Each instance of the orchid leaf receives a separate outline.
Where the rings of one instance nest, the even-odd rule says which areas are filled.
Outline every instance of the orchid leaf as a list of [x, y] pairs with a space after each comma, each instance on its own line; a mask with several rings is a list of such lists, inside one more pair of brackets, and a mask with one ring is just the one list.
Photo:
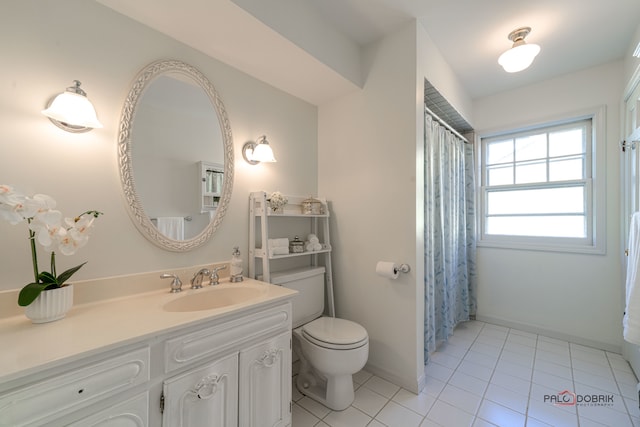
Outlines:
[[30, 283], [24, 287], [22, 289], [19, 294], [18, 302], [19, 306], [27, 306], [31, 304], [49, 284], [38, 283]]
[[56, 282], [58, 286], [62, 286], [71, 276], [83, 266], [83, 265], [87, 263], [85, 262], [77, 266], [67, 270], [62, 273], [57, 277]]
[[38, 275], [38, 279], [39, 283], [46, 285], [57, 284], [57, 281], [54, 275], [48, 272], [42, 272]]

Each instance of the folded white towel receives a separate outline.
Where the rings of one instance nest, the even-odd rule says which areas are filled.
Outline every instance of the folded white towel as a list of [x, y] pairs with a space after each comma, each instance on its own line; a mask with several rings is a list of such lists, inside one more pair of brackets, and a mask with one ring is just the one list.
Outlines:
[[629, 251], [627, 261], [626, 284], [626, 305], [625, 314], [623, 320], [623, 334], [626, 341], [636, 344], [640, 344], [640, 240], [640, 211], [633, 214], [630, 226], [628, 243]]
[[184, 217], [157, 217], [157, 225], [158, 231], [167, 237], [174, 240], [184, 240]]
[[287, 247], [271, 247], [273, 248], [269, 248], [269, 256], [280, 255], [284, 255], [289, 254], [289, 248]]
[[288, 248], [289, 246], [289, 239], [287, 238], [276, 238], [272, 239], [268, 239], [268, 247], [271, 248], [280, 248], [284, 247]]

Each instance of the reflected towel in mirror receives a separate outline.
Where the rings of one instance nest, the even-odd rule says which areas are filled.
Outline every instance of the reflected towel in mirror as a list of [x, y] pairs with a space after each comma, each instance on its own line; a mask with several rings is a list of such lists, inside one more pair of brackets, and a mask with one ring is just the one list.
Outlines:
[[160, 232], [167, 237], [171, 239], [178, 240], [184, 240], [184, 217], [157, 217], [157, 227]]

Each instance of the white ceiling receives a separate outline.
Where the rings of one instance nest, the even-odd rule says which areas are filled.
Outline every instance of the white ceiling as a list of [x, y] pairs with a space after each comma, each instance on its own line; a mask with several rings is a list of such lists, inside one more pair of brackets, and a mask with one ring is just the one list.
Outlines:
[[[623, 58], [640, 22], [640, 0], [320, 0], [135, 0], [95, 0], [100, 3], [149, 26], [274, 86], [317, 105], [358, 87], [363, 83], [332, 63], [326, 46], [321, 48], [322, 40], [312, 41], [313, 37], [327, 39], [329, 29], [333, 32], [331, 50], [342, 55], [343, 63], [359, 55], [349, 55], [349, 45], [357, 50], [415, 19], [419, 20], [456, 74], [471, 98], [477, 98]], [[509, 32], [520, 26], [529, 26], [533, 29], [526, 41], [541, 45], [541, 52], [529, 69], [517, 74], [505, 73], [497, 63], [498, 56], [510, 47]], [[345, 49], [337, 49], [335, 40], [340, 40]]]

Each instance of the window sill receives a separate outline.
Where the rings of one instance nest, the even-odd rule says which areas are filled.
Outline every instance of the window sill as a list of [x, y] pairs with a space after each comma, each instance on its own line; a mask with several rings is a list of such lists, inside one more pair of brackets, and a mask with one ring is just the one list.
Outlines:
[[534, 251], [549, 252], [572, 253], [590, 255], [606, 255], [606, 247], [582, 245], [560, 244], [554, 244], [538, 242], [506, 241], [478, 240], [476, 244], [477, 248], [489, 248]]

